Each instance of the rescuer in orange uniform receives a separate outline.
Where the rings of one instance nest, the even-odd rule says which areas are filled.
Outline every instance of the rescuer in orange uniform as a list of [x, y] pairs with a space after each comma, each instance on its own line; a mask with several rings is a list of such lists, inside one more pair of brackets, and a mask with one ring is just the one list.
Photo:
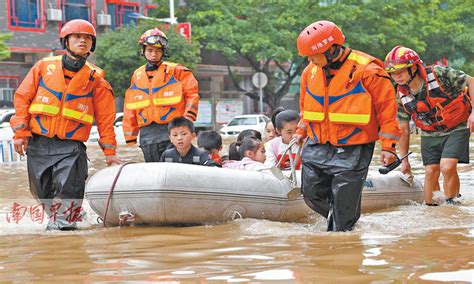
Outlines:
[[132, 76], [130, 85], [125, 94], [123, 129], [127, 145], [136, 143], [139, 134], [140, 145], [146, 162], [159, 162], [162, 154], [170, 145], [167, 125], [173, 118], [182, 116], [192, 121], [196, 120], [198, 112], [199, 97], [198, 92], [198, 83], [190, 70], [179, 64], [163, 61], [168, 55], [168, 40], [165, 34], [156, 27], [143, 33], [138, 42], [143, 55], [148, 63], [137, 69]]
[[328, 21], [319, 21], [309, 25], [298, 35], [297, 48], [300, 56], [306, 56], [310, 62], [302, 73], [300, 85], [300, 110], [301, 119], [296, 137], [300, 142], [307, 136], [309, 136], [302, 153], [302, 192], [308, 206], [329, 220], [327, 231], [348, 231], [353, 229], [360, 216], [362, 191], [372, 157], [376, 140], [382, 140], [381, 164], [387, 165], [395, 160], [395, 147], [400, 135], [396, 118], [397, 108], [393, 86], [388, 75], [383, 69], [383, 62], [371, 56], [344, 46], [345, 38], [339, 27]]
[[94, 120], [95, 118], [100, 135], [99, 143], [106, 157], [107, 165], [122, 162], [115, 155], [116, 143], [113, 122], [115, 118], [114, 95], [111, 87], [104, 77], [103, 71], [86, 60], [89, 54], [94, 51], [96, 42], [96, 32], [92, 24], [84, 20], [72, 20], [64, 25], [60, 32], [60, 42], [67, 51], [67, 55], [44, 58], [38, 61], [29, 72], [16, 91], [14, 97], [15, 116], [11, 118], [11, 126], [15, 134], [14, 139], [15, 151], [21, 155], [28, 154], [27, 165], [31, 192], [45, 207], [44, 211], [51, 215], [46, 229], [72, 230], [76, 228], [76, 221], [80, 221], [80, 214], [87, 175], [87, 164], [86, 147], [83, 142], [87, 141]]
[[[439, 180], [441, 172], [444, 178], [443, 186], [447, 204], [458, 204], [460, 184], [457, 168], [457, 163], [469, 163], [469, 142], [470, 132], [474, 132], [474, 115], [472, 101], [474, 97], [474, 78], [459, 70], [440, 66], [424, 66], [419, 56], [414, 50], [401, 46], [395, 46], [387, 55], [385, 61], [385, 69], [390, 75], [396, 84], [399, 107], [398, 112], [399, 125], [402, 131], [400, 142], [400, 154], [405, 155], [409, 149], [410, 130], [409, 121], [413, 119], [417, 127], [421, 128], [421, 152], [423, 163], [425, 167], [425, 180], [424, 185], [425, 201], [426, 205], [439, 205], [433, 198], [433, 192], [440, 191]], [[411, 168], [408, 158], [402, 161], [401, 169], [403, 173], [411, 173]]]

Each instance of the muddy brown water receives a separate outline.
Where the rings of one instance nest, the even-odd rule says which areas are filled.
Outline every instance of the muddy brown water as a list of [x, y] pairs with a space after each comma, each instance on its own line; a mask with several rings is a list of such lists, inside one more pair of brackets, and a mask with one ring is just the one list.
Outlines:
[[[325, 233], [326, 221], [316, 215], [306, 224], [272, 222], [264, 220], [246, 219], [208, 226], [178, 227], [144, 227], [104, 228], [97, 223], [95, 213], [89, 212], [80, 226], [80, 230], [72, 232], [45, 232], [45, 223], [34, 222], [27, 213], [17, 224], [12, 218], [13, 203], [29, 205], [35, 204], [29, 193], [25, 162], [0, 164], [0, 282], [59, 282], [198, 283], [257, 283], [266, 282], [289, 283], [407, 283], [431, 283], [435, 282], [474, 283], [474, 173], [472, 164], [459, 166], [463, 203], [459, 206], [444, 205], [437, 207], [429, 207], [415, 203], [362, 215], [354, 231], [347, 233]], [[90, 175], [105, 166], [105, 162], [97, 146], [91, 144], [88, 149]], [[125, 161], [139, 161], [143, 159], [136, 147], [122, 146], [118, 152]], [[418, 178], [424, 178], [419, 149], [415, 145], [412, 165]], [[374, 155], [373, 170], [377, 169], [378, 156]], [[419, 144], [419, 138], [415, 136], [412, 143]], [[474, 146], [474, 141], [471, 137], [471, 150]], [[474, 161], [473, 151], [470, 159]]]

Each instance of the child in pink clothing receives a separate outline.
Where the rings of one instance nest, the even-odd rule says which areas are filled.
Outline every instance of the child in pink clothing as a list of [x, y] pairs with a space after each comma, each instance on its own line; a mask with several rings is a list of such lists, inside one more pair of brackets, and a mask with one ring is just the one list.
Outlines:
[[244, 170], [258, 170], [266, 168], [263, 163], [265, 162], [265, 149], [264, 144], [260, 141], [256, 139], [252, 138], [246, 138], [238, 145], [239, 149], [239, 153], [242, 158], [240, 161], [230, 161], [222, 166], [225, 168], [228, 168]]

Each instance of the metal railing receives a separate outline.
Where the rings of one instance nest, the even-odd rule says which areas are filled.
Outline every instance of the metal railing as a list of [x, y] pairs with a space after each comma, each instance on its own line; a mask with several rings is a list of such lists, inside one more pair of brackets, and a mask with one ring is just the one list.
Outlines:
[[21, 162], [26, 160], [26, 158], [20, 155], [14, 151], [14, 149], [13, 140], [0, 140], [0, 163], [13, 162]]

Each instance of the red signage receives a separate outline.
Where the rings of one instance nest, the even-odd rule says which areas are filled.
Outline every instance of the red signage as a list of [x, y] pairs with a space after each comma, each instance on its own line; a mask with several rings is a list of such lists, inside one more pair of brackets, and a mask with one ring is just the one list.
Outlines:
[[[189, 43], [191, 43], [191, 23], [187, 22], [189, 23], [178, 23], [173, 26], [174, 30], [178, 33], [184, 37], [186, 37]], [[167, 30], [169, 30], [170, 26], [169, 24], [163, 24], [162, 27]]]
[[177, 30], [179, 34], [187, 38], [189, 43], [191, 42], [191, 23], [187, 22], [189, 23], [179, 23], [176, 25], [178, 30]]

